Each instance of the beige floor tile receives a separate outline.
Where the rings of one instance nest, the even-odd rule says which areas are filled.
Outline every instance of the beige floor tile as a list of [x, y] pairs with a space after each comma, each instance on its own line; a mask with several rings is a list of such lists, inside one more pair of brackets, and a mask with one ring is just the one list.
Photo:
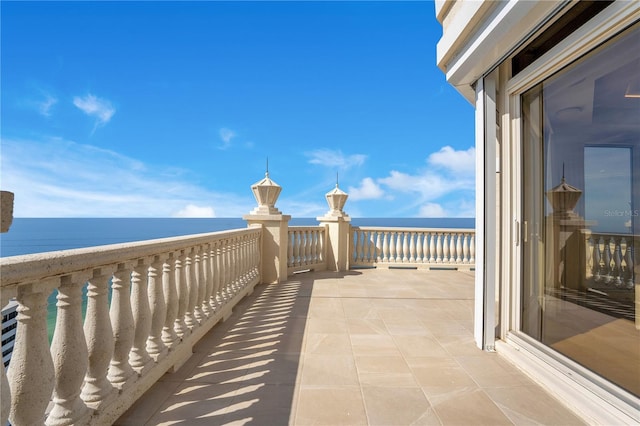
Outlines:
[[348, 318], [347, 321], [348, 331], [350, 335], [363, 334], [384, 335], [389, 334], [384, 322], [379, 319], [370, 319]]
[[550, 424], [573, 425], [583, 425], [585, 423], [540, 388], [535, 386], [517, 386], [509, 387], [484, 389], [485, 391], [496, 404], [515, 424]]
[[157, 382], [139, 399], [133, 405], [129, 410], [114, 423], [115, 426], [133, 426], [144, 425], [161, 407], [164, 402], [173, 395], [176, 389], [180, 386], [180, 382]]
[[309, 354], [320, 354], [337, 355], [342, 354], [351, 355], [352, 352], [351, 341], [347, 333], [342, 334], [330, 333], [307, 333], [305, 336], [305, 352]]
[[405, 357], [449, 357], [448, 353], [433, 336], [422, 335], [398, 335], [393, 337], [393, 339], [396, 343], [398, 348]]
[[320, 318], [312, 317], [307, 320], [306, 331], [307, 333], [316, 334], [314, 333], [325, 334], [347, 334], [349, 331], [347, 325], [347, 321], [343, 318]]
[[413, 374], [411, 373], [358, 373], [359, 383], [363, 386], [386, 387], [415, 387], [419, 386]]
[[351, 335], [351, 343], [353, 348], [353, 352], [355, 356], [362, 355], [364, 356], [369, 355], [388, 355], [397, 356], [401, 354], [392, 336], [384, 335], [359, 334], [357, 335]]
[[340, 386], [351, 385], [355, 386], [359, 384], [355, 361], [351, 355], [320, 355], [306, 354], [302, 360], [301, 377], [300, 384], [308, 386], [322, 386], [331, 385]]
[[367, 421], [362, 394], [360, 388], [356, 386], [348, 387], [310, 387], [302, 386], [299, 391], [296, 414], [294, 424], [298, 426], [317, 425], [337, 426], [344, 425], [351, 426], [366, 425]]
[[427, 425], [440, 424], [429, 402], [424, 395], [420, 388], [414, 387], [402, 387], [398, 388], [388, 387], [371, 387], [365, 386], [362, 390], [369, 425], [393, 426], [394, 425]]
[[476, 356], [457, 356], [455, 359], [468, 374], [482, 387], [494, 387], [517, 386], [525, 385], [530, 383], [528, 378], [507, 361], [503, 359], [496, 353], [479, 352]]
[[463, 391], [453, 392], [445, 396], [442, 395], [437, 398], [428, 397], [443, 425], [512, 425], [513, 423], [483, 391], [479, 389], [475, 389], [468, 391]]
[[387, 356], [375, 354], [371, 355], [359, 356], [355, 356], [355, 362], [359, 373], [376, 373], [399, 374], [412, 373], [405, 360], [402, 356]]

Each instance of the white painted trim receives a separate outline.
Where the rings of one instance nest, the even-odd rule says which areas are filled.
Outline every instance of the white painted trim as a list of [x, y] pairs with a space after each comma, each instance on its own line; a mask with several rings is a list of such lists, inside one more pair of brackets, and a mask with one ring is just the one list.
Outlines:
[[[496, 342], [496, 347], [499, 354], [508, 360], [527, 375], [540, 384], [555, 397], [561, 401], [577, 415], [589, 424], [608, 425], [638, 424], [640, 420], [640, 412], [638, 408], [626, 402], [616, 398], [615, 404], [611, 404], [613, 397], [601, 388], [596, 386], [580, 375], [576, 374], [575, 368], [566, 367], [543, 352], [514, 335], [510, 334], [505, 342], [500, 341]], [[585, 370], [582, 375], [592, 375], [594, 374]], [[595, 387], [599, 391], [593, 391]]]
[[484, 179], [485, 170], [484, 163], [485, 154], [484, 147], [484, 115], [485, 105], [483, 80], [482, 79], [477, 82], [476, 89], [475, 130], [476, 168], [476, 225], [476, 258], [474, 310], [474, 339], [478, 347], [483, 349], [484, 335], [484, 266], [485, 262], [484, 241], [484, 225], [485, 217], [484, 213], [485, 209], [484, 194], [485, 194]]

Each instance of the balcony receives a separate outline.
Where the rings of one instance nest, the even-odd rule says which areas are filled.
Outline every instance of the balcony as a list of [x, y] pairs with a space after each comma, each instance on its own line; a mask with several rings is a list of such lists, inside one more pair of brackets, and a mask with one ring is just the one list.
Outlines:
[[[26, 425], [153, 424], [406, 424], [517, 423], [578, 424], [582, 422], [518, 370], [495, 354], [476, 349], [473, 337], [475, 243], [473, 230], [353, 227], [342, 209], [347, 196], [337, 188], [326, 195], [331, 210], [312, 227], [288, 227], [289, 218], [274, 207], [278, 186], [267, 177], [253, 187], [259, 206], [246, 217], [248, 228], [241, 229], [0, 259], [2, 306], [15, 299], [18, 314], [13, 351], [7, 372], [0, 364], [1, 411], [0, 424]], [[47, 331], [47, 298], [56, 294], [55, 330], [50, 343]]]

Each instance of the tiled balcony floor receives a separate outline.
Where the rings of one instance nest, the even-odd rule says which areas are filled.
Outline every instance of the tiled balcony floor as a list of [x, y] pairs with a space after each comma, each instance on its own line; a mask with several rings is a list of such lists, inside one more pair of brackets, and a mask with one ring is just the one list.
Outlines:
[[226, 322], [218, 325], [195, 347], [193, 356], [178, 372], [166, 375], [115, 424], [124, 425], [244, 425], [399, 425], [418, 424], [471, 425], [532, 424], [567, 425], [584, 423], [498, 354], [483, 352], [475, 347], [472, 336], [473, 272], [398, 270], [358, 270], [345, 273], [324, 272], [301, 274], [282, 284], [258, 286], [255, 292], [240, 303]]

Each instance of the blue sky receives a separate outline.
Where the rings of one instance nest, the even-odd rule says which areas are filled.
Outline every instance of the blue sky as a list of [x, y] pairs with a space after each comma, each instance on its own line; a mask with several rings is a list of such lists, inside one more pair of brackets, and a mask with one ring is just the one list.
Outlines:
[[247, 213], [256, 205], [249, 186], [263, 178], [268, 156], [270, 177], [284, 188], [276, 205], [283, 213], [298, 217], [322, 216], [328, 208], [323, 195], [334, 187], [338, 172], [340, 188], [350, 194], [345, 209], [352, 217], [470, 217], [474, 215], [474, 164], [473, 107], [449, 85], [436, 65], [435, 48], [441, 33], [432, 2], [19, 2], [1, 2], [1, 188], [15, 193], [15, 217], [236, 217]]

